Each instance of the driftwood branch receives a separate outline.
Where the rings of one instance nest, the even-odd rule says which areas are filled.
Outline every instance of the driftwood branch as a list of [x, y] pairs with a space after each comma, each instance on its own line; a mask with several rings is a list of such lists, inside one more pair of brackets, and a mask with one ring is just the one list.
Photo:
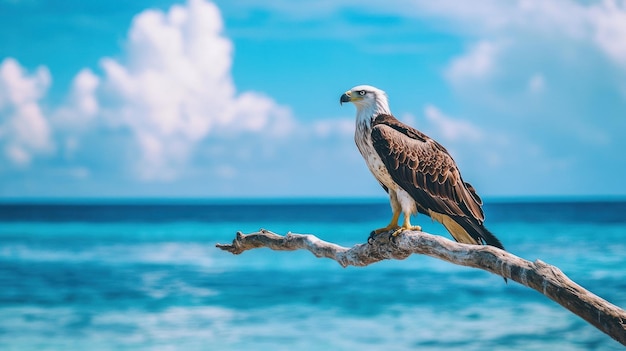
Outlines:
[[508, 278], [537, 291], [558, 303], [622, 344], [626, 346], [626, 311], [593, 294], [571, 280], [556, 267], [538, 260], [531, 262], [494, 247], [462, 244], [454, 242], [443, 237], [422, 232], [404, 231], [392, 241], [387, 233], [378, 235], [370, 243], [354, 245], [351, 249], [321, 240], [313, 235], [306, 235], [289, 233], [284, 237], [262, 229], [258, 232], [246, 235], [238, 232], [232, 244], [216, 244], [218, 248], [238, 255], [247, 250], [264, 247], [274, 250], [291, 251], [301, 249], [308, 250], [317, 257], [326, 257], [334, 260], [344, 267], [349, 266], [365, 266], [386, 259], [404, 259], [413, 254], [423, 254], [459, 265], [477, 268]]

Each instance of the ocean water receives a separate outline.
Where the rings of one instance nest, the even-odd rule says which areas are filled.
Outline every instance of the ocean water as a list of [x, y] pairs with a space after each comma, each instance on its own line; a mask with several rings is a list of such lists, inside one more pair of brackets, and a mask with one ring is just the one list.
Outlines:
[[[0, 204], [0, 350], [441, 350], [622, 350], [623, 346], [539, 293], [513, 282], [505, 285], [500, 277], [476, 269], [460, 267], [428, 257], [414, 255], [403, 261], [385, 261], [366, 267], [342, 267], [329, 259], [319, 259], [307, 252], [276, 252], [261, 248], [236, 256], [216, 249], [214, 244], [230, 242], [237, 231], [252, 232], [262, 227], [283, 234], [289, 231], [314, 234], [322, 239], [348, 246], [364, 242], [371, 230], [387, 224], [391, 212], [385, 201], [315, 201], [236, 202], [212, 203], [191, 202], [58, 204]], [[495, 202], [486, 204], [487, 226], [499, 237], [510, 252], [530, 260], [539, 259], [557, 266], [576, 282], [618, 306], [626, 307], [626, 202]], [[412, 221], [431, 233], [449, 236], [444, 229], [423, 216]]]

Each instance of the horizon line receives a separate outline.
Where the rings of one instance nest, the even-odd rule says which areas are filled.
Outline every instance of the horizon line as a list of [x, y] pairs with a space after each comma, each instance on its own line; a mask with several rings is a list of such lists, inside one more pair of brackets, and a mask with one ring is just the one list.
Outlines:
[[[108, 196], [44, 197], [36, 197], [0, 197], [0, 205], [24, 204], [39, 205], [97, 205], [101, 204], [108, 205], [177, 205], [175, 204], [186, 205], [255, 204], [259, 205], [302, 204], [321, 204], [388, 203], [389, 199], [385, 196], [376, 197], [346, 196], [337, 197], [301, 196], [288, 196], [266, 197], [262, 196], [242, 197], [225, 197], [221, 196], [213, 197], [167, 196], [124, 196], [118, 197]], [[556, 203], [563, 202], [626, 202], [626, 195], [532, 195], [516, 196], [508, 195], [506, 196], [483, 196], [483, 205], [491, 203], [547, 203], [552, 202]]]

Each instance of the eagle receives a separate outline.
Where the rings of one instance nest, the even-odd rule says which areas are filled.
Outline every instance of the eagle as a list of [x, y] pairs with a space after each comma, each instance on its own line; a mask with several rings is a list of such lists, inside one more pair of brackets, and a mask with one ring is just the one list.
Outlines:
[[[421, 230], [421, 226], [411, 226], [410, 217], [419, 213], [426, 215], [442, 224], [457, 242], [479, 245], [489, 245], [504, 249], [502, 244], [484, 225], [485, 218], [481, 199], [472, 185], [464, 181], [454, 160], [443, 146], [420, 131], [401, 122], [391, 114], [386, 93], [378, 88], [366, 85], [359, 85], [345, 92], [340, 98], [340, 104], [351, 102], [356, 106], [356, 119], [355, 142], [370, 171], [389, 195], [393, 215], [390, 222], [386, 227], [374, 230], [373, 235], [395, 230], [392, 235], [396, 236], [403, 230]], [[398, 221], [402, 213], [404, 217], [403, 224], [398, 227]]]

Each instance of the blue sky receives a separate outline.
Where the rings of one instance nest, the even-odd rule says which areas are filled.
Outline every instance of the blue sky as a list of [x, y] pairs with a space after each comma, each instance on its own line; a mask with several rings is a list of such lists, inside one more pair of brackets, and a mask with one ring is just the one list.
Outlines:
[[326, 1], [296, 2], [284, 0], [204, 1], [86, 1], [0, 0], [0, 198], [50, 197], [385, 197], [368, 171], [353, 142], [354, 107], [338, 104], [339, 95], [354, 85], [372, 84], [388, 92], [393, 114], [439, 141], [452, 153], [465, 179], [474, 184], [483, 197], [584, 196], [626, 195], [626, 1], [419, 1]]

